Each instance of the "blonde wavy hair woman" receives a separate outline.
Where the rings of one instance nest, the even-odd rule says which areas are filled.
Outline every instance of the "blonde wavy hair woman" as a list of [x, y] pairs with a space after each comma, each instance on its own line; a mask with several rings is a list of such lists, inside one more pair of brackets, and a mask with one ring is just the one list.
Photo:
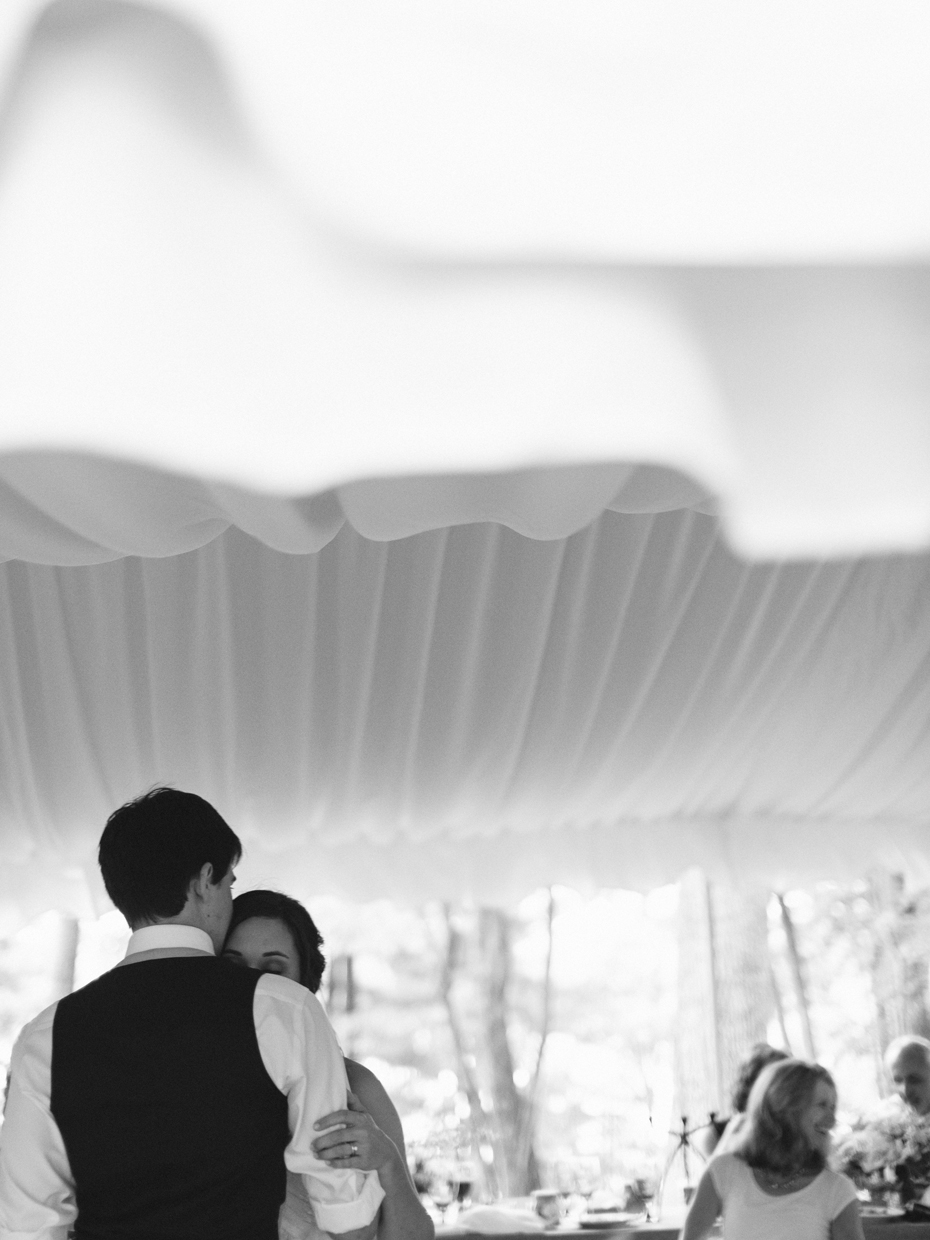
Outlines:
[[681, 1240], [702, 1240], [722, 1213], [724, 1240], [864, 1240], [855, 1188], [848, 1178], [827, 1168], [831, 1131], [835, 1124], [836, 1090], [832, 1077], [822, 1066], [787, 1058], [764, 1069], [751, 1089], [743, 1126], [729, 1151], [715, 1156], [704, 1171], [681, 1234]]

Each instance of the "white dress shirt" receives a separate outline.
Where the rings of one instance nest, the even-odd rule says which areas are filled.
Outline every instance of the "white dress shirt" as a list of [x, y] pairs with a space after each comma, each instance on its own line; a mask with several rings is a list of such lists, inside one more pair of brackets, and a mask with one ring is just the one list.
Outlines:
[[[373, 1219], [384, 1195], [376, 1173], [334, 1169], [314, 1155], [311, 1142], [321, 1134], [312, 1127], [320, 1116], [346, 1107], [347, 1082], [343, 1057], [329, 1022], [317, 998], [306, 988], [278, 975], [266, 974], [259, 979], [254, 995], [253, 1014], [260, 1054], [270, 1078], [287, 1098], [291, 1138], [283, 1157], [289, 1171], [299, 1174], [321, 1230], [335, 1234], [363, 1227]], [[9, 1094], [0, 1135], [0, 1235], [5, 1240], [64, 1240], [76, 1217], [74, 1186], [62, 1138], [50, 1110], [52, 1039], [55, 1003], [23, 1028], [11, 1057]], [[131, 936], [122, 968], [141, 958], [215, 953], [209, 935], [195, 927], [156, 924], [139, 929]]]

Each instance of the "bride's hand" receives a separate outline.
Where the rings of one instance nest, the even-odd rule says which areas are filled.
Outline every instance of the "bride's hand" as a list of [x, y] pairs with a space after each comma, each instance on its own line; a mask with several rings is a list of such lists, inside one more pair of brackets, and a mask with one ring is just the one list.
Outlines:
[[336, 1111], [320, 1118], [313, 1127], [317, 1129], [331, 1128], [335, 1125], [341, 1126], [315, 1139], [312, 1144], [315, 1154], [333, 1167], [363, 1171], [378, 1170], [399, 1157], [398, 1149], [393, 1142], [378, 1126], [353, 1093], [348, 1091], [348, 1109]]

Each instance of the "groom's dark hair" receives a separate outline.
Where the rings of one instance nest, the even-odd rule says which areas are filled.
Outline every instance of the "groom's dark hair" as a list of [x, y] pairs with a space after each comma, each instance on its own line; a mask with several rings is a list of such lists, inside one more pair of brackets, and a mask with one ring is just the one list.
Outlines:
[[166, 787], [156, 787], [117, 809], [109, 818], [99, 843], [98, 858], [105, 887], [115, 906], [122, 912], [131, 926], [177, 915], [184, 907], [190, 883], [198, 875], [206, 862], [213, 866], [213, 882], [219, 882], [242, 855], [241, 842], [216, 809], [200, 796]]

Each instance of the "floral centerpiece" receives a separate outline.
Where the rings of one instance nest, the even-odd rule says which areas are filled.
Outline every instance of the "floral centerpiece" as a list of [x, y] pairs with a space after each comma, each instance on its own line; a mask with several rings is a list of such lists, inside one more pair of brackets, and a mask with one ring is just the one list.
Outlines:
[[874, 1115], [861, 1118], [854, 1122], [849, 1132], [836, 1143], [835, 1152], [840, 1169], [853, 1180], [859, 1188], [868, 1191], [873, 1200], [887, 1200], [889, 1193], [898, 1192], [902, 1203], [919, 1202], [930, 1189], [930, 1116], [918, 1116], [897, 1099], [887, 1101]]

